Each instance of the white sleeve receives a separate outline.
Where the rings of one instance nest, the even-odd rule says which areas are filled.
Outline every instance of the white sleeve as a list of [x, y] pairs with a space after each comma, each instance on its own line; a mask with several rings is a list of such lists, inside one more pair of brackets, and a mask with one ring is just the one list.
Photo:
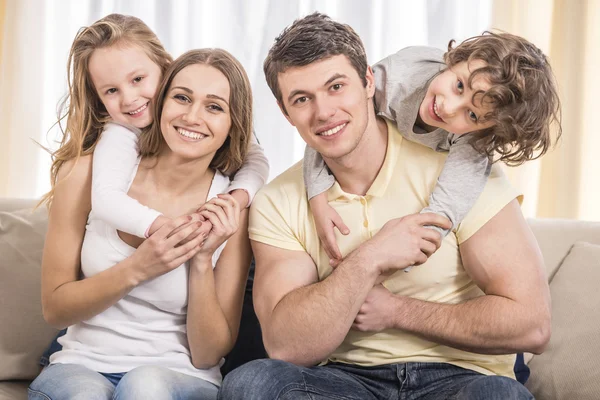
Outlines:
[[120, 125], [109, 123], [105, 128], [96, 146], [93, 156], [92, 185], [92, 210], [98, 217], [116, 229], [142, 238], [146, 237], [147, 231], [154, 221], [161, 213], [143, 205], [127, 195], [132, 175], [138, 159], [137, 144], [138, 137], [136, 133]]
[[266, 182], [269, 175], [269, 165], [268, 160], [264, 153], [263, 149], [258, 142], [253, 133], [249, 150], [243, 164], [236, 174], [228, 189], [228, 192], [238, 189], [246, 190], [249, 200], [248, 207], [252, 202], [253, 198]]

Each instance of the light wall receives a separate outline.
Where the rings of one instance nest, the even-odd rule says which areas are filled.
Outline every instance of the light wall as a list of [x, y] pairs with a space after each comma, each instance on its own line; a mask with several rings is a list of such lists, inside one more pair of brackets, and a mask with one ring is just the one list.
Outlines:
[[[7, 134], [0, 130], [0, 153], [0, 195], [6, 191], [8, 176], [9, 161], [7, 153], [8, 148], [7, 143], [9, 139]], [[2, 71], [3, 50], [3, 46], [6, 24], [5, 26], [6, 4], [6, 0], [0, 0], [0, 71]], [[2, 80], [0, 80], [0, 88], [2, 85]]]

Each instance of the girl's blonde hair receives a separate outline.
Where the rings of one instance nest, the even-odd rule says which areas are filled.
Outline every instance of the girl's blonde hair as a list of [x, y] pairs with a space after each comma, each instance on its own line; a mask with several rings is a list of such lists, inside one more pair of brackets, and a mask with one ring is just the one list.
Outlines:
[[175, 76], [187, 66], [198, 64], [204, 64], [215, 68], [225, 75], [230, 85], [230, 104], [231, 126], [228, 137], [222, 146], [217, 151], [209, 167], [219, 170], [226, 175], [234, 174], [241, 166], [247, 154], [253, 130], [252, 113], [252, 95], [250, 83], [246, 73], [239, 61], [226, 51], [221, 49], [201, 49], [189, 51], [176, 59], [164, 75], [163, 81], [154, 98], [153, 117], [154, 122], [140, 137], [138, 145], [141, 157], [155, 157], [166, 144], [161, 131], [161, 116], [164, 103], [167, 93]]
[[[109, 121], [109, 116], [93, 85], [88, 66], [91, 56], [96, 49], [105, 48], [116, 45], [136, 45], [143, 49], [154, 63], [159, 66], [163, 74], [173, 60], [152, 30], [141, 20], [135, 17], [117, 14], [110, 14], [91, 25], [80, 29], [71, 47], [67, 64], [67, 78], [68, 92], [64, 99], [59, 103], [57, 124], [63, 134], [59, 149], [52, 153], [51, 180], [51, 190], [42, 198], [41, 202], [50, 205], [53, 197], [59, 171], [65, 162], [92, 153], [105, 124]], [[62, 126], [66, 118], [66, 127]]]

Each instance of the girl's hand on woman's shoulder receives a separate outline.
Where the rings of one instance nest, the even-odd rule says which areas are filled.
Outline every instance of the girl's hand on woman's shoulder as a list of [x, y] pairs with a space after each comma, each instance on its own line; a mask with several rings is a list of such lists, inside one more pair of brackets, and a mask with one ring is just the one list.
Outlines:
[[184, 215], [166, 223], [140, 245], [132, 256], [136, 279], [138, 285], [143, 282], [164, 274], [170, 272], [195, 256], [201, 249], [201, 244], [206, 238], [206, 232], [198, 232], [202, 226], [202, 222], [198, 220], [198, 216]]
[[241, 209], [239, 204], [231, 194], [219, 194], [218, 197], [212, 199], [203, 205], [199, 210], [200, 215], [212, 224], [212, 228], [200, 250], [195, 257], [195, 261], [204, 261], [207, 266], [211, 264], [213, 252], [220, 246], [235, 233], [236, 233], [239, 227]]

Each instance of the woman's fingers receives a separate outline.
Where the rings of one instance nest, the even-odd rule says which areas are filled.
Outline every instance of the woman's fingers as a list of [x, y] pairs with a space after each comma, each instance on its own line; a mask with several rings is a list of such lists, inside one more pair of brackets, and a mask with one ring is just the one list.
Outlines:
[[219, 197], [212, 199], [201, 207], [199, 213], [201, 217], [206, 219], [208, 223], [212, 224], [212, 230], [206, 238], [206, 245], [201, 244], [201, 252], [214, 251], [217, 245], [221, 243], [238, 230], [239, 222], [240, 206], [232, 195], [219, 195]]
[[204, 211], [212, 211], [217, 215], [222, 223], [224, 230], [229, 234], [236, 231], [239, 225], [240, 215], [241, 210], [239, 204], [234, 197], [228, 194], [224, 194], [212, 199], [202, 207]]
[[193, 257], [201, 250], [201, 247], [205, 239], [201, 236], [197, 236], [197, 237], [184, 245], [178, 247], [172, 250], [172, 255], [173, 259], [172, 266], [176, 267], [191, 259]]
[[206, 218], [212, 225], [212, 232], [210, 233], [220, 234], [224, 230], [223, 225], [220, 220], [218, 216], [213, 212], [207, 209], [200, 212], [200, 214]]
[[233, 211], [233, 216], [235, 217], [235, 221], [236, 225], [238, 225], [241, 211], [241, 207], [237, 200], [232, 195], [228, 194], [219, 194], [218, 197], [219, 199], [223, 199], [227, 201], [232, 205]]
[[159, 241], [167, 238], [178, 231], [179, 231], [192, 221], [192, 215], [185, 215], [169, 221], [161, 226], [151, 237], [155, 240]]
[[227, 216], [232, 226], [237, 226], [239, 223], [240, 211], [240, 207], [238, 203], [233, 196], [225, 194], [225, 195], [220, 194], [217, 198], [211, 200], [212, 203], [220, 206], [224, 209]]
[[212, 225], [208, 222], [203, 222], [205, 223], [198, 223], [201, 224], [198, 228], [176, 245], [176, 247], [178, 247], [187, 243], [199, 236], [202, 235], [203, 237], [207, 237], [208, 231], [210, 231], [210, 227], [206, 230], [205, 225], [207, 225], [211, 226]]
[[207, 216], [207, 212], [211, 213], [217, 217], [218, 227], [216, 227], [214, 222], [211, 220], [213, 224], [213, 230], [215, 226], [218, 230], [219, 228], [223, 229], [229, 225], [229, 219], [223, 207], [219, 205], [213, 204], [206, 204], [204, 209], [201, 213], [201, 215]]
[[199, 229], [202, 223], [200, 222], [195, 222], [190, 224], [184, 228], [179, 230], [168, 237], [165, 241], [165, 245], [169, 248], [173, 248], [177, 246], [181, 242], [196, 231], [198, 229]]

